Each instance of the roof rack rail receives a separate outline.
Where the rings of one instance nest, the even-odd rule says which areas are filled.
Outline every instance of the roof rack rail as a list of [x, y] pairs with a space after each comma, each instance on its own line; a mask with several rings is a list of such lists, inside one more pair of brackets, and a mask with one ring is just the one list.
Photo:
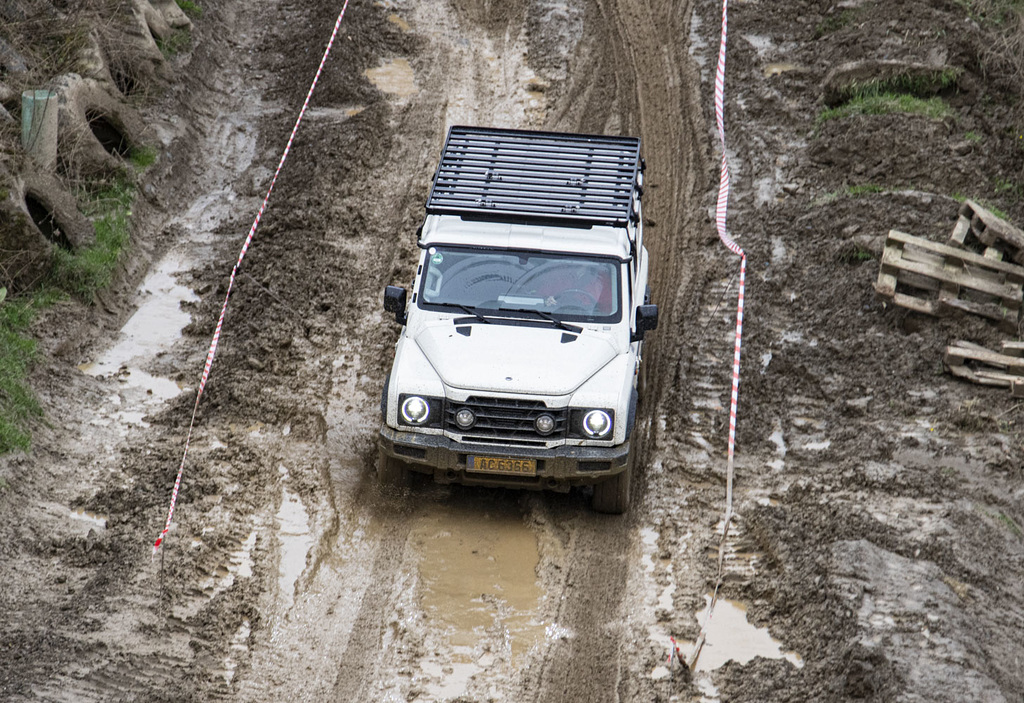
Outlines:
[[598, 224], [624, 226], [635, 215], [633, 199], [640, 197], [643, 165], [640, 155], [640, 139], [632, 137], [589, 135], [459, 126], [452, 126], [449, 131], [426, 205], [429, 214], [452, 214], [489, 219], [520, 218], [529, 220], [568, 221], [578, 225]]

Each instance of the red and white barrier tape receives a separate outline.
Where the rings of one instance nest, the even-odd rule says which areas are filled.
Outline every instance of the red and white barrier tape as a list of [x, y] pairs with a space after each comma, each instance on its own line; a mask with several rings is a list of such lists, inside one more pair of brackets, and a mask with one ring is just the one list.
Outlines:
[[336, 38], [349, 1], [345, 0], [334, 26], [332, 32], [311, 85], [307, 93], [265, 197], [258, 211], [231, 272], [224, 301], [207, 356], [199, 385], [183, 454], [172, 492], [171, 500], [165, 525], [153, 547], [154, 556], [162, 545], [170, 528], [181, 484], [184, 469], [199, 404], [212, 367], [227, 310], [228, 303], [238, 271], [252, 241], [279, 175], [291, 149], [295, 137]]
[[719, 239], [731, 252], [741, 257], [731, 393], [727, 470], [726, 503], [721, 540], [719, 546], [718, 574], [714, 591], [700, 632], [688, 662], [691, 669], [698, 658], [706, 637], [707, 628], [714, 610], [722, 580], [725, 546], [732, 517], [735, 447], [744, 301], [747, 257], [742, 248], [727, 234], [726, 221], [730, 188], [730, 178], [726, 148], [724, 118], [724, 90], [727, 36], [728, 0], [723, 0], [722, 7], [721, 39], [715, 81], [715, 114], [722, 155], [719, 192], [716, 210], [716, 222]]

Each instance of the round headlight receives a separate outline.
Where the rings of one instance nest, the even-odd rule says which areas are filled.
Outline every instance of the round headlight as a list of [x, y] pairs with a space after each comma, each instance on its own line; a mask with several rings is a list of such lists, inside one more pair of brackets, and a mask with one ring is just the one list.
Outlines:
[[605, 410], [591, 410], [584, 416], [582, 426], [585, 433], [589, 436], [595, 438], [603, 437], [611, 431], [612, 425], [612, 421], [610, 416]]
[[420, 397], [416, 396], [411, 396], [405, 399], [401, 407], [402, 418], [409, 423], [415, 425], [423, 424], [428, 418], [430, 409], [427, 401]]
[[455, 423], [462, 429], [469, 429], [475, 424], [476, 416], [469, 408], [462, 408], [455, 414]]
[[540, 435], [549, 435], [555, 428], [555, 420], [551, 415], [543, 414], [535, 419], [534, 424], [535, 428]]

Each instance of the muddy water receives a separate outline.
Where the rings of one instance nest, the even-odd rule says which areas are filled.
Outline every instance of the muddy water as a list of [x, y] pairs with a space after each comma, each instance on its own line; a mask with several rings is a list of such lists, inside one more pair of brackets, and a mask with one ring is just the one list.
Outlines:
[[284, 487], [281, 506], [276, 516], [278, 527], [277, 533], [282, 549], [279, 570], [279, 596], [282, 609], [289, 609], [294, 602], [296, 584], [306, 565], [307, 557], [312, 541], [310, 530], [308, 513], [301, 499]]
[[771, 637], [767, 628], [758, 628], [747, 620], [745, 605], [737, 601], [718, 600], [709, 620], [708, 615], [712, 597], [708, 594], [704, 609], [695, 613], [698, 623], [707, 622], [706, 639], [693, 669], [698, 672], [715, 671], [730, 660], [742, 665], [757, 657], [776, 659], [785, 658], [798, 668], [803, 666], [803, 659], [794, 652], [783, 652], [779, 641]]
[[446, 636], [455, 653], [453, 664], [476, 663], [481, 669], [493, 661], [481, 649], [492, 650], [513, 667], [520, 662], [525, 654], [544, 639], [546, 623], [539, 619], [538, 611], [543, 597], [536, 574], [539, 558], [537, 537], [526, 525], [518, 512], [505, 509], [476, 512], [470, 507], [451, 512], [424, 514], [418, 518], [410, 533], [409, 542], [417, 552], [421, 591], [420, 604], [426, 615]]
[[182, 330], [190, 321], [190, 315], [181, 309], [182, 302], [198, 300], [193, 291], [177, 282], [177, 275], [192, 263], [178, 252], [170, 252], [143, 281], [137, 293], [143, 302], [122, 329], [115, 344], [92, 361], [79, 367], [84, 373], [118, 379], [118, 393], [111, 396], [105, 414], [122, 426], [145, 425], [143, 418], [146, 413], [181, 392], [181, 388], [175, 381], [150, 374], [143, 368], [181, 337]]

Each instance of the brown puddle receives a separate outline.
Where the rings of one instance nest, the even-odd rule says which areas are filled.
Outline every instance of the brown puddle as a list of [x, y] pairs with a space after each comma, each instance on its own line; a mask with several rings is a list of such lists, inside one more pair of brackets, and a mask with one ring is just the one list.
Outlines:
[[[711, 671], [719, 668], [729, 661], [744, 664], [757, 657], [776, 659], [785, 658], [798, 668], [803, 666], [803, 659], [794, 652], [783, 652], [779, 641], [771, 637], [767, 628], [759, 628], [747, 621], [746, 605], [739, 602], [719, 599], [716, 603], [707, 627], [705, 642], [694, 667], [696, 672]], [[712, 597], [706, 596], [707, 606], [695, 615], [699, 623], [704, 623]]]
[[780, 74], [798, 69], [799, 67], [795, 64], [787, 62], [780, 62], [766, 65], [763, 70], [764, 76], [769, 77], [775, 76]]
[[422, 591], [421, 606], [428, 617], [440, 628], [448, 631], [450, 644], [457, 650], [471, 648], [485, 640], [493, 640], [496, 627], [513, 662], [544, 639], [546, 625], [535, 617], [543, 594], [538, 584], [536, 572], [539, 561], [538, 543], [534, 534], [524, 523], [520, 513], [507, 510], [486, 513], [455, 508], [446, 510], [443, 514], [423, 516], [412, 530], [410, 541], [419, 554], [419, 570]]

